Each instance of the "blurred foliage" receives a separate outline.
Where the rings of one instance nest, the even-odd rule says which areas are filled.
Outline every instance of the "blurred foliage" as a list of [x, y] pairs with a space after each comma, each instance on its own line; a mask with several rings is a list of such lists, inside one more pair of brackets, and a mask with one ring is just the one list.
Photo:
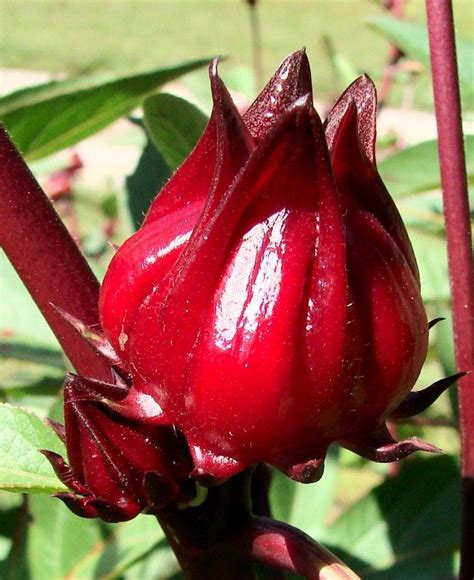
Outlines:
[[158, 87], [186, 73], [206, 65], [209, 59], [202, 59], [173, 67], [152, 70], [143, 73], [124, 76], [87, 77], [61, 81], [54, 81], [28, 89], [24, 89], [0, 98], [0, 119], [27, 160], [33, 160], [41, 158], [75, 144], [102, 129], [119, 118], [128, 114], [141, 104], [146, 96], [156, 91]]
[[[224, 1], [227, 17], [209, 36], [207, 11], [215, 8], [215, 2], [163, 2], [161, 8], [167, 28], [151, 16], [158, 10], [153, 2], [125, 2], [104, 4], [95, 13], [95, 26], [78, 43], [73, 27], [86, 19], [96, 2], [12, 2], [8, 0], [2, 45], [7, 48], [5, 63], [65, 70], [112, 68], [121, 72], [112, 76], [59, 82], [17, 92], [0, 99], [0, 114], [30, 159], [44, 158], [33, 169], [42, 177], [63, 167], [61, 159], [44, 156], [92, 135], [117, 118], [142, 107], [132, 142], [140, 151], [134, 171], [121, 186], [96, 191], [74, 182], [72, 195], [55, 203], [67, 226], [75, 228], [80, 244], [98, 277], [102, 277], [115, 250], [106, 242], [119, 243], [138, 227], [153, 196], [196, 143], [208, 117], [188, 100], [169, 94], [152, 94], [163, 82], [204, 64], [201, 60], [140, 75], [125, 74], [122, 67], [136, 64], [133, 30], [145, 31], [140, 41], [140, 64], [151, 66], [157, 59], [164, 62], [163, 47], [172, 46], [172, 59], [202, 55], [203, 34], [211, 38], [206, 50], [218, 53], [225, 35], [239, 65], [249, 60], [249, 43], [241, 31], [247, 21], [243, 5]], [[43, 494], [64, 489], [38, 448], [48, 448], [64, 454], [63, 445], [41, 418], [62, 419], [61, 380], [70, 368], [54, 337], [6, 259], [0, 254], [2, 306], [0, 324], [0, 489], [31, 492], [28, 497], [0, 491], [0, 578], [18, 580], [122, 578], [127, 579], [180, 577], [177, 563], [154, 517], [143, 515], [132, 521], [114, 525], [77, 518], [60, 502]], [[455, 572], [458, 544], [459, 513], [456, 411], [455, 395], [443, 396], [424, 416], [424, 421], [398, 425], [401, 434], [421, 436], [446, 449], [446, 456], [431, 458], [423, 456], [404, 461], [399, 476], [390, 478], [388, 466], [374, 465], [343, 450], [330, 449], [323, 479], [315, 486], [301, 486], [274, 471], [271, 493], [275, 516], [297, 526], [326, 544], [365, 578], [376, 580], [448, 577]], [[300, 1], [298, 10], [291, 9], [294, 2], [261, 1], [261, 12], [266, 52], [275, 63], [287, 51], [306, 42], [310, 52], [321, 54], [320, 37], [326, 35], [326, 58], [316, 76], [321, 89], [332, 96], [334, 84], [345, 84], [360, 69], [382, 72], [386, 57], [386, 40], [360, 24], [360, 7], [350, 2], [322, 3]], [[430, 316], [449, 316], [449, 290], [436, 141], [427, 141], [399, 150], [395, 136], [378, 141], [385, 147], [379, 169], [407, 224], [421, 271], [423, 294]], [[372, 27], [400, 44], [409, 56], [426, 64], [426, 40], [423, 27], [382, 17], [376, 2], [363, 4]], [[419, 381], [421, 387], [455, 370], [449, 319], [433, 329], [428, 359]], [[243, 95], [251, 95], [254, 80], [248, 67], [235, 67], [226, 76], [230, 86]], [[49, 48], [59, 38], [38, 26], [47, 16], [63, 29], [61, 54]], [[469, 56], [472, 46], [461, 46], [461, 70], [465, 99], [469, 102]], [[19, 19], [36, 34], [24, 35], [20, 49], [10, 33]], [[466, 138], [469, 181], [474, 182], [474, 135]], [[186, 83], [199, 97], [208, 81], [202, 73]], [[460, 27], [467, 31], [469, 24], [462, 19], [468, 3], [458, 2]], [[110, 33], [110, 25], [126, 21], [127, 31]], [[191, 32], [186, 43], [176, 42], [184, 28]], [[40, 48], [33, 62], [27, 59], [39, 42]], [[116, 49], [116, 36], [122, 38], [121, 52]], [[143, 51], [143, 46], [156, 46], [156, 51]], [[401, 74], [396, 82], [412, 82]], [[311, 39], [303, 26], [311, 26]], [[99, 49], [94, 39], [101, 34]], [[73, 44], [81, 50], [67, 50]]]
[[[94, 72], [139, 70], [156, 67], [156, 63], [172, 64], [178, 61], [222, 54], [230, 56], [231, 64], [224, 73], [224, 80], [232, 87], [229, 77], [233, 68], [247, 67], [251, 59], [248, 16], [243, 0], [127, 0], [104, 2], [100, 0], [2, 0], [2, 31], [0, 45], [3, 66], [71, 74], [89, 74]], [[336, 51], [345, 59], [357, 64], [357, 69], [379, 79], [387, 59], [386, 43], [380, 35], [366, 26], [367, 21], [385, 14], [381, 0], [259, 0], [258, 5], [262, 26], [264, 75], [270, 76], [280, 61], [293, 50], [306, 46], [310, 60], [313, 64], [315, 85], [319, 95], [330, 96], [335, 90], [332, 66], [322, 52], [324, 37], [332, 37]], [[472, 0], [454, 0], [456, 26], [460, 38], [473, 38]], [[407, 17], [422, 24], [424, 17], [424, 3], [419, 0], [407, 0], [406, 5]], [[432, 100], [426, 83], [416, 89], [418, 102], [426, 105]], [[401, 92], [397, 90], [392, 94], [398, 102]], [[403, 84], [404, 78], [397, 85]]]

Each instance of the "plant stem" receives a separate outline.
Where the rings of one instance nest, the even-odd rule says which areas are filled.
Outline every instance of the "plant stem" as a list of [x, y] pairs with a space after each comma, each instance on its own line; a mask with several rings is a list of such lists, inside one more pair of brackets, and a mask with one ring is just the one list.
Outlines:
[[246, 552], [237, 554], [228, 538], [240, 537], [240, 531], [248, 526], [251, 516], [250, 483], [253, 469], [249, 469], [220, 485], [209, 489], [205, 502], [199, 506], [182, 509], [171, 507], [161, 511], [158, 518], [168, 540], [187, 578], [191, 580], [207, 580], [213, 578], [225, 580], [246, 580], [255, 578], [252, 561]]
[[208, 496], [202, 506], [181, 510], [173, 506], [159, 513], [159, 520], [185, 574], [190, 580], [206, 580], [213, 577], [222, 580], [246, 580], [256, 578], [251, 561], [257, 561], [273, 569], [279, 578], [282, 569], [301, 575], [309, 580], [355, 580], [359, 577], [328, 550], [294, 527], [267, 517], [252, 516], [250, 491], [252, 468], [209, 490]]
[[[443, 195], [453, 312], [453, 325], [457, 368], [467, 371], [474, 369], [474, 279], [467, 184], [461, 118], [461, 112], [452, 6], [451, 0], [426, 0], [433, 87], [438, 134], [438, 144]], [[461, 438], [463, 502], [463, 515], [460, 577], [465, 580], [474, 578], [474, 551], [471, 545], [474, 537], [474, 374], [470, 373], [458, 382]]]
[[356, 574], [328, 550], [301, 531], [287, 524], [263, 517], [255, 517], [239, 537], [239, 541], [249, 545], [248, 550], [253, 558], [268, 565], [274, 566], [300, 575], [308, 580], [355, 580], [360, 577]]
[[259, 516], [272, 517], [269, 493], [271, 484], [272, 476], [269, 466], [263, 463], [257, 464], [253, 472], [251, 483], [251, 491], [252, 513]]
[[0, 125], [0, 244], [47, 321], [74, 367], [81, 374], [104, 380], [110, 380], [110, 363], [95, 351], [53, 307], [59, 307], [91, 327], [99, 326], [98, 305], [99, 284], [79, 249], [4, 129]]
[[257, 4], [257, 0], [247, 0], [249, 7], [250, 18], [251, 36], [253, 59], [253, 65], [255, 77], [256, 89], [258, 93], [261, 89], [264, 83], [262, 53], [261, 30], [260, 21]]

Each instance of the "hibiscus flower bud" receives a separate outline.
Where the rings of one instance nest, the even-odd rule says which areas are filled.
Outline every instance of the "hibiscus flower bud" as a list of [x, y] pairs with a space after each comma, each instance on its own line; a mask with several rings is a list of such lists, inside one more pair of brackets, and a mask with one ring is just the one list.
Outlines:
[[76, 514], [85, 517], [99, 517], [108, 522], [124, 521], [134, 517], [144, 510], [151, 514], [173, 501], [183, 499], [190, 467], [190, 462], [181, 438], [174, 430], [156, 425], [146, 425], [123, 418], [113, 410], [113, 405], [127, 394], [128, 387], [109, 384], [69, 374], [64, 387], [65, 409], [65, 430], [60, 424], [52, 423], [56, 431], [66, 443], [69, 465], [58, 454], [43, 450], [61, 480], [70, 488], [72, 493], [61, 493], [56, 495]]
[[195, 465], [194, 474], [205, 482], [223, 480], [256, 462], [270, 463], [301, 482], [315, 481], [321, 476], [326, 449], [334, 441], [378, 461], [394, 461], [418, 449], [437, 452], [435, 448], [414, 438], [397, 444], [388, 433], [384, 421], [394, 412], [403, 417], [423, 409], [453, 380], [443, 380], [414, 397], [409, 395], [427, 354], [428, 324], [421, 298], [417, 265], [403, 223], [377, 172], [374, 153], [376, 97], [371, 79], [362, 76], [342, 95], [323, 126], [312, 104], [310, 67], [303, 50], [288, 57], [244, 116], [239, 114], [217, 74], [217, 61], [211, 63], [210, 76], [214, 106], [209, 124], [197, 146], [154, 201], [140, 230], [117, 251], [104, 280], [100, 305], [103, 328], [134, 382], [120, 412], [152, 423], [176, 426], [186, 437]]

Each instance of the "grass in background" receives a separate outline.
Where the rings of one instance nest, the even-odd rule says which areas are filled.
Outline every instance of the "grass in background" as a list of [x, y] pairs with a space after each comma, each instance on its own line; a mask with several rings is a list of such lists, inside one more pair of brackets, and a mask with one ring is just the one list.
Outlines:
[[[244, 0], [2, 0], [0, 47], [2, 66], [73, 74], [141, 69], [198, 57], [224, 54], [232, 58], [225, 68], [229, 72], [233, 66], [251, 65], [248, 10]], [[260, 0], [259, 6], [262, 28], [265, 77], [269, 76], [281, 60], [290, 52], [305, 45], [313, 66], [314, 82], [317, 94], [326, 96], [343, 88], [335, 85], [330, 63], [322, 47], [322, 35], [329, 35], [338, 51], [350, 58], [360, 71], [368, 71], [376, 80], [383, 70], [387, 53], [386, 41], [366, 26], [367, 19], [383, 12], [377, 2], [368, 0]], [[460, 36], [469, 36], [472, 32], [472, 0], [458, 0], [455, 4]], [[408, 0], [408, 16], [421, 20], [425, 3], [420, 0]]]

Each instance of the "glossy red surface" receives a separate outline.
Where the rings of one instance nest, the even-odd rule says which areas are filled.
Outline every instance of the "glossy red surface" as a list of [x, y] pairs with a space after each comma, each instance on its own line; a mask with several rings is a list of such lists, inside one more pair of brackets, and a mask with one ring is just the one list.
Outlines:
[[122, 398], [128, 389], [69, 374], [64, 387], [65, 409], [65, 430], [63, 434], [67, 448], [69, 465], [56, 453], [45, 452], [59, 477], [74, 493], [63, 493], [58, 496], [77, 514], [84, 517], [98, 517], [111, 522], [123, 521], [133, 518], [145, 508], [151, 512], [181, 498], [179, 484], [186, 480], [191, 468], [189, 455], [185, 451], [182, 439], [172, 428], [132, 421], [121, 416], [112, 409], [114, 402]]
[[185, 434], [198, 475], [222, 480], [253, 463], [265, 461], [306, 482], [321, 475], [312, 462], [322, 460], [329, 444], [337, 440], [354, 449], [379, 445], [378, 457], [400, 456], [416, 449], [416, 443], [397, 448], [384, 431], [384, 421], [411, 391], [427, 353], [428, 325], [420, 294], [418, 270], [407, 234], [394, 204], [377, 173], [374, 150], [376, 97], [371, 80], [364, 76], [348, 88], [323, 125], [312, 105], [310, 68], [303, 50], [287, 58], [247, 113], [241, 118], [217, 75], [216, 62], [210, 70], [214, 107], [210, 122], [199, 144], [153, 203], [142, 228], [119, 249], [104, 279], [100, 307], [103, 327], [134, 381], [123, 408], [147, 421], [177, 426]]

